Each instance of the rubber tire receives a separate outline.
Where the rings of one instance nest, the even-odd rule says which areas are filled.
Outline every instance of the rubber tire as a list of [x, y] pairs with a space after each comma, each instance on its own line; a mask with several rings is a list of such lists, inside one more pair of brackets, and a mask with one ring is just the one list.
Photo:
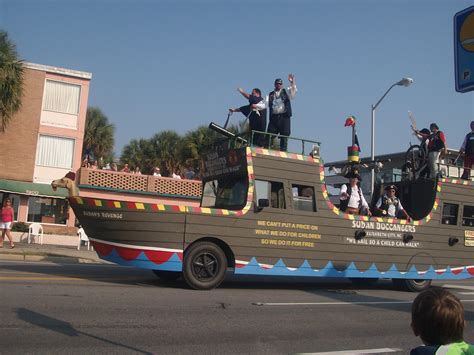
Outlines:
[[[227, 269], [227, 260], [225, 254], [220, 247], [213, 243], [209, 242], [199, 242], [192, 245], [185, 251], [183, 263], [183, 277], [188, 286], [197, 290], [209, 290], [219, 286], [225, 277]], [[202, 266], [206, 263], [208, 267], [206, 268]]]
[[165, 282], [173, 282], [180, 278], [182, 276], [180, 272], [167, 271], [157, 270], [152, 270], [157, 277], [161, 280]]
[[403, 279], [392, 279], [393, 282], [396, 287], [401, 289], [404, 290], [412, 292], [421, 292], [429, 288], [431, 284], [432, 280], [425, 280]]

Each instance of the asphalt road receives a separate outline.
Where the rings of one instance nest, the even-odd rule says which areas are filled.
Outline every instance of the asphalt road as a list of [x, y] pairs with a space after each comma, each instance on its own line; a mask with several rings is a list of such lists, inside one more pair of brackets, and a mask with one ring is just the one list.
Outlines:
[[[416, 294], [394, 290], [389, 281], [382, 281], [375, 287], [360, 288], [343, 281], [334, 282], [263, 279], [229, 279], [220, 288], [210, 291], [192, 291], [182, 282], [163, 284], [149, 271], [107, 265], [0, 262], [0, 354], [85, 354], [89, 353], [140, 354], [197, 354], [275, 354], [339, 352], [346, 354], [359, 349], [366, 353], [406, 354], [421, 342], [412, 333], [410, 327], [410, 306]], [[468, 341], [474, 342], [474, 280], [460, 283], [435, 283], [448, 287], [462, 299], [466, 310], [467, 328], [464, 335]]]

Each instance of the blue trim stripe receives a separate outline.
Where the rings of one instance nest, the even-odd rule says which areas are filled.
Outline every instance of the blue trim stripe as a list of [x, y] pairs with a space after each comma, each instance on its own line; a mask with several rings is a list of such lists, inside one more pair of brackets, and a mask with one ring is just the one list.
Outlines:
[[[245, 266], [240, 268], [235, 268], [235, 274], [246, 275], [279, 276], [343, 278], [384, 278], [407, 279], [456, 280], [473, 278], [465, 266], [461, 272], [454, 274], [449, 266], [444, 273], [438, 274], [432, 266], [424, 273], [420, 274], [414, 265], [406, 272], [400, 272], [394, 264], [390, 269], [384, 272], [379, 271], [374, 263], [366, 271], [359, 271], [353, 262], [344, 270], [337, 270], [330, 260], [323, 269], [315, 270], [310, 266], [309, 262], [305, 260], [300, 267], [294, 270], [289, 269], [281, 259], [271, 268], [264, 268], [257, 262], [256, 258], [252, 258], [250, 262]], [[183, 266], [182, 262], [175, 252], [167, 262], [160, 264], [156, 264], [149, 260], [142, 251], [135, 260], [124, 260], [114, 249], [111, 253], [101, 259], [125, 266], [147, 269], [181, 272]]]

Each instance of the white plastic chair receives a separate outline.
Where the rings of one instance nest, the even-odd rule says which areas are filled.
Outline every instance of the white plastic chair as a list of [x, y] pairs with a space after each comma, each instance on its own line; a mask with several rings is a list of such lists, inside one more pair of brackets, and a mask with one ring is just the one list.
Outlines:
[[38, 240], [40, 244], [43, 244], [43, 228], [41, 224], [37, 223], [33, 223], [29, 226], [28, 237], [28, 245], [32, 242], [38, 242]]
[[90, 242], [88, 237], [83, 228], [81, 226], [77, 232], [78, 237], [79, 235], [78, 249], [79, 251], [82, 243], [83, 241], [87, 247], [87, 250], [90, 250]]

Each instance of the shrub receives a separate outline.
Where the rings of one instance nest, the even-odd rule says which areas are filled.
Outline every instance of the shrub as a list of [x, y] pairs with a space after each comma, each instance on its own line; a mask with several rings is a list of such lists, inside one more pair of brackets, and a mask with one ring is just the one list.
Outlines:
[[18, 222], [14, 223], [11, 230], [15, 232], [28, 232], [29, 230], [29, 225], [23, 222]]

